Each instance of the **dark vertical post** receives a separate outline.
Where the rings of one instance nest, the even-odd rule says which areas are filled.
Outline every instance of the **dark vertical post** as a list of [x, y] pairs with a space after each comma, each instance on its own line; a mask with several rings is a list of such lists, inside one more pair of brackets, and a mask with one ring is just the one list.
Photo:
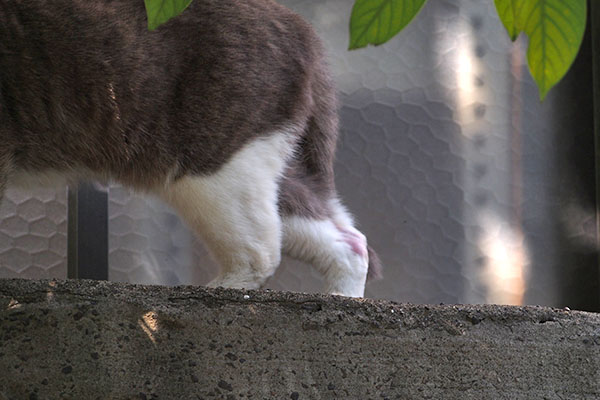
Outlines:
[[76, 188], [69, 188], [68, 197], [68, 278], [75, 279], [87, 279], [108, 280], [108, 196], [106, 192], [96, 189], [91, 183], [85, 183]]
[[[595, 159], [596, 213], [596, 226], [597, 248], [600, 248], [600, 5], [597, 0], [588, 1], [589, 7], [589, 13], [592, 41], [593, 97]], [[598, 268], [598, 275], [600, 280], [600, 262]], [[600, 304], [600, 291], [598, 294]]]

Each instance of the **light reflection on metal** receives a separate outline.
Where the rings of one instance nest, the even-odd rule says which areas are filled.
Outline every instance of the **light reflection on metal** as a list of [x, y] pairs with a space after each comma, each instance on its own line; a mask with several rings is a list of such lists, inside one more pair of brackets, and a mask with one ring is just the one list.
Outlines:
[[512, 227], [504, 221], [500, 220], [497, 216], [491, 214], [481, 219], [482, 226], [485, 233], [479, 244], [486, 263], [480, 278], [487, 285], [487, 301], [491, 303], [518, 305], [523, 304], [523, 299], [526, 287], [524, 276], [525, 271], [530, 262], [523, 236], [519, 227]]
[[474, 58], [472, 54], [472, 49], [473, 45], [471, 35], [465, 35], [464, 39], [459, 46], [458, 53], [456, 60], [456, 76], [458, 89], [457, 92], [457, 99], [459, 119], [462, 125], [472, 122], [472, 112], [469, 112], [469, 106], [475, 102], [476, 96], [474, 89], [474, 79], [475, 73]]
[[[456, 100], [457, 120], [461, 126], [464, 139], [463, 156], [467, 163], [464, 176], [465, 200], [465, 219], [469, 241], [476, 245], [465, 249], [464, 272], [476, 286], [481, 285], [485, 293], [475, 294], [466, 294], [467, 301], [519, 305], [523, 303], [526, 286], [525, 277], [530, 261], [522, 230], [522, 191], [520, 90], [522, 58], [524, 53], [520, 44], [514, 45], [510, 62], [511, 75], [500, 76], [476, 56], [477, 34], [465, 21], [458, 21], [456, 30], [460, 37], [456, 42]], [[494, 93], [483, 82], [491, 74], [495, 74], [493, 80], [506, 85], [511, 89], [502, 94]], [[492, 126], [485, 115], [490, 112], [505, 113], [506, 124]], [[510, 204], [508, 209], [501, 204]]]

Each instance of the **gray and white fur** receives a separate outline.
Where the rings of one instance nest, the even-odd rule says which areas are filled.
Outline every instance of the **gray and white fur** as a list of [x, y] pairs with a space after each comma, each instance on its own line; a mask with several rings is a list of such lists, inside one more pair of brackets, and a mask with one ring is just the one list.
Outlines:
[[259, 288], [280, 264], [281, 252], [310, 263], [324, 275], [326, 292], [352, 296], [363, 296], [366, 279], [379, 273], [379, 262], [339, 200], [334, 187], [333, 164], [338, 125], [335, 91], [323, 58], [322, 46], [309, 25], [294, 13], [270, 0], [194, 0], [186, 12], [152, 32], [148, 31], [143, 0], [0, 0], [0, 197], [7, 184], [19, 185], [27, 176], [60, 175], [71, 181], [86, 179], [113, 180], [145, 193], [157, 195], [173, 206], [206, 243], [223, 270], [211, 286]]

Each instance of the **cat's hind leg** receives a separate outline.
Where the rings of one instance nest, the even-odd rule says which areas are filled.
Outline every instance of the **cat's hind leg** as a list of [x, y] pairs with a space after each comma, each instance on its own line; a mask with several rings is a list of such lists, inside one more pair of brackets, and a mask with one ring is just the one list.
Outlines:
[[356, 229], [349, 214], [336, 200], [332, 200], [327, 207], [327, 214], [317, 217], [296, 213], [283, 216], [283, 252], [292, 257], [308, 263], [314, 267], [323, 275], [325, 282], [325, 291], [328, 293], [362, 298], [371, 264], [377, 263], [376, 256], [370, 259], [371, 253], [364, 235]]
[[166, 201], [172, 205], [205, 242], [212, 254], [221, 265], [221, 275], [208, 285], [215, 287], [247, 288], [252, 289], [259, 288], [273, 274], [281, 260], [281, 224], [277, 203], [279, 179], [294, 148], [295, 136], [292, 131], [283, 131], [253, 141], [237, 153], [215, 173], [207, 176], [185, 176], [169, 184], [162, 194]]
[[316, 66], [312, 88], [313, 107], [295, 158], [291, 160], [281, 185], [280, 204], [283, 226], [283, 252], [292, 257], [313, 265], [325, 277], [325, 290], [329, 293], [357, 297], [363, 297], [366, 280], [379, 276], [381, 266], [376, 255], [367, 244], [365, 236], [355, 228], [354, 223], [350, 215], [337, 199], [334, 181], [334, 156], [338, 130], [338, 119], [334, 88], [324, 63]]

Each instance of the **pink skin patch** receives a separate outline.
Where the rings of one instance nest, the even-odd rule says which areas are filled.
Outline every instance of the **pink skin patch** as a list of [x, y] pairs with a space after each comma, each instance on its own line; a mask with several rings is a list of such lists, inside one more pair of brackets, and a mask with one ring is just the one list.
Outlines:
[[368, 254], [365, 237], [357, 231], [352, 228], [347, 229], [336, 224], [336, 227], [342, 235], [343, 241], [349, 245], [354, 253], [362, 257], [368, 257]]

